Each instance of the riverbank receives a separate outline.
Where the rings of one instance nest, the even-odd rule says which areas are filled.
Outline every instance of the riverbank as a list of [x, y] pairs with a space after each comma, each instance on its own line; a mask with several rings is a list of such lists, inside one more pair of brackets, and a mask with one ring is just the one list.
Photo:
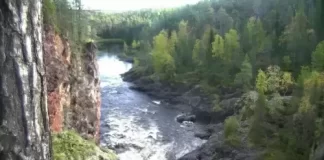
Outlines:
[[[188, 120], [204, 124], [206, 129], [201, 133], [196, 133], [195, 136], [208, 140], [205, 144], [193, 151], [183, 156], [180, 160], [194, 160], [198, 159], [203, 160], [211, 160], [215, 158], [220, 159], [257, 159], [257, 151], [248, 147], [247, 136], [242, 136], [240, 145], [234, 147], [225, 143], [223, 122], [228, 117], [238, 113], [247, 101], [251, 101], [251, 95], [257, 94], [255, 92], [251, 92], [243, 94], [243, 92], [235, 89], [223, 88], [219, 88], [220, 92], [217, 96], [208, 92], [201, 84], [195, 83], [180, 83], [174, 84], [163, 81], [137, 68], [133, 68], [121, 76], [124, 78], [122, 79], [133, 84], [130, 88], [134, 90], [143, 92], [150, 96], [161, 100], [161, 103], [170, 104], [185, 113], [184, 114], [179, 121], [180, 122]], [[247, 135], [247, 130], [245, 128], [247, 124], [243, 125], [239, 132], [243, 135]]]

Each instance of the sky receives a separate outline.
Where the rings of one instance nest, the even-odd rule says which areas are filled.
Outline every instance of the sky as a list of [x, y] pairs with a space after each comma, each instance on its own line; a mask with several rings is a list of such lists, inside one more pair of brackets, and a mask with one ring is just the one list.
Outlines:
[[164, 8], [168, 8], [182, 6], [188, 4], [194, 4], [201, 0], [82, 0], [83, 5], [85, 9], [101, 10], [105, 11], [118, 12], [133, 10], [137, 10], [150, 8], [157, 9]]

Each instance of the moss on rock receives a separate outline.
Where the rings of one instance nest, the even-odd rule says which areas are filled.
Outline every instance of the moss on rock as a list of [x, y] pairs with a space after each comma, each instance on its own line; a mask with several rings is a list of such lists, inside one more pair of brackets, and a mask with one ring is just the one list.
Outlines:
[[54, 160], [67, 160], [65, 159], [74, 160], [116, 160], [118, 159], [114, 152], [110, 150], [106, 149], [102, 149], [95, 144], [94, 142], [90, 141], [84, 139], [75, 132], [73, 131], [62, 131], [64, 132], [54, 134], [52, 135], [53, 145]]

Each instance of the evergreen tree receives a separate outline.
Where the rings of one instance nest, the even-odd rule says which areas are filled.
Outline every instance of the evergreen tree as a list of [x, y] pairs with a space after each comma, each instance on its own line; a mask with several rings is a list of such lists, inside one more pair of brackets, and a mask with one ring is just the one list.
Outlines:
[[324, 71], [324, 41], [320, 42], [317, 46], [316, 49], [312, 54], [312, 65], [313, 69], [317, 70], [318, 71]]
[[248, 22], [245, 29], [245, 38], [247, 38], [243, 41], [246, 41], [244, 46], [245, 50], [248, 54], [251, 61], [252, 66], [255, 68], [256, 63], [257, 55], [258, 54], [263, 51], [266, 37], [261, 20], [257, 18], [253, 17], [251, 17]]
[[240, 57], [239, 52], [240, 47], [239, 38], [237, 31], [233, 29], [230, 29], [228, 33], [225, 34], [224, 47], [226, 60], [231, 61], [232, 61], [233, 65], [235, 65], [235, 59], [237, 62], [237, 58]]
[[217, 35], [219, 34], [215, 35], [215, 39], [213, 43], [212, 44], [212, 49], [213, 57], [217, 57], [223, 59], [227, 58], [226, 57], [224, 49], [224, 42], [223, 38], [219, 35]]
[[268, 87], [267, 81], [267, 77], [265, 73], [260, 69], [258, 72], [258, 73], [256, 81], [256, 88], [258, 92], [263, 94], [268, 90], [267, 85]]
[[194, 48], [193, 51], [192, 59], [193, 61], [197, 66], [202, 64], [201, 48], [201, 40], [197, 39], [195, 42]]
[[256, 105], [254, 109], [254, 113], [252, 119], [252, 121], [249, 132], [249, 138], [253, 145], [254, 144], [256, 146], [262, 146], [266, 145], [267, 134], [266, 121], [266, 107], [267, 109], [266, 101], [266, 97], [262, 91], [260, 93], [259, 91], [258, 101], [257, 99]]
[[312, 35], [314, 34], [312, 30], [309, 27], [308, 21], [306, 15], [305, 15], [303, 10], [299, 10], [293, 18], [290, 24], [286, 26], [286, 28], [283, 34], [281, 39], [284, 44], [286, 45], [288, 53], [290, 53], [290, 57], [292, 61], [292, 65], [295, 72], [299, 70], [300, 66], [304, 65], [308, 65], [310, 62], [311, 58], [310, 54], [304, 54], [306, 53], [310, 53], [311, 44], [313, 41]]
[[249, 89], [251, 86], [251, 82], [253, 77], [252, 76], [252, 67], [249, 60], [248, 56], [246, 55], [244, 60], [241, 66], [241, 70], [238, 74], [237, 72], [234, 82], [234, 83], [238, 85], [242, 85], [245, 89]]

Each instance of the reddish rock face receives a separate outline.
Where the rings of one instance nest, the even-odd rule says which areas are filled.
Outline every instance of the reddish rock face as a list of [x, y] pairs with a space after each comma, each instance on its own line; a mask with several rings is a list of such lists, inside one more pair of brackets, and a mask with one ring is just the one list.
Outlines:
[[71, 57], [70, 49], [68, 41], [63, 39], [58, 35], [54, 31], [52, 28], [45, 28], [44, 45], [44, 60], [46, 72], [48, 103], [51, 132], [60, 132], [64, 128], [73, 129], [80, 133], [84, 138], [99, 140], [100, 110], [100, 84], [98, 74], [98, 68], [96, 58], [96, 47], [93, 43], [86, 44], [85, 49], [82, 53], [75, 54]]
[[47, 81], [47, 90], [48, 100], [47, 98], [50, 121], [50, 127], [53, 132], [59, 132], [62, 130], [64, 118], [63, 113], [63, 108], [69, 106], [70, 104], [69, 100], [66, 100], [70, 97], [69, 94], [69, 76], [70, 56], [69, 47], [65, 41], [64, 43], [60, 36], [56, 34], [52, 28], [45, 28], [45, 33], [43, 45], [44, 49], [44, 63], [46, 72], [45, 76]]

